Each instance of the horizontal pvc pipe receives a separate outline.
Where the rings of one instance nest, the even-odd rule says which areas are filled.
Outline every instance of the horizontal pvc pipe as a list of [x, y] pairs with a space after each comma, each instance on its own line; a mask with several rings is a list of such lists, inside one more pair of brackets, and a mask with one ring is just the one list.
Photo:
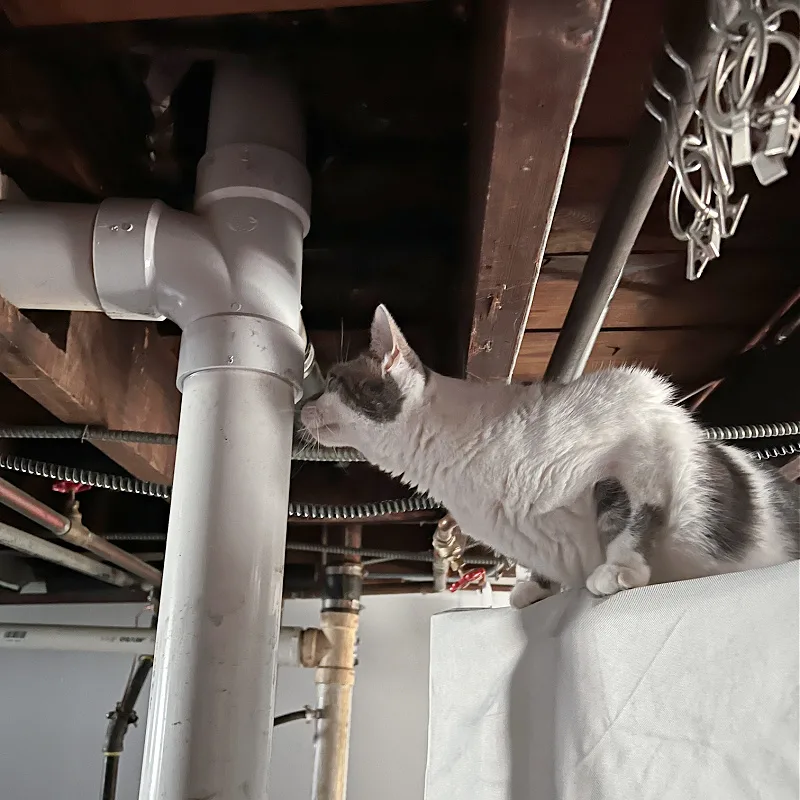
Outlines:
[[24, 309], [94, 311], [102, 311], [95, 287], [92, 258], [93, 230], [98, 206], [73, 204], [25, 203], [1, 201], [0, 209], [0, 294], [17, 307]]
[[19, 552], [49, 561], [119, 587], [128, 587], [136, 585], [138, 581], [128, 574], [83, 555], [72, 551], [0, 522], [0, 543]]
[[322, 630], [314, 628], [305, 629], [297, 627], [281, 627], [278, 645], [278, 666], [318, 667], [320, 661], [330, 649], [330, 643]]
[[0, 648], [21, 650], [123, 653], [138, 655], [152, 655], [155, 647], [155, 630], [145, 628], [9, 624], [0, 624]]
[[[138, 655], [154, 655], [156, 631], [150, 628], [57, 625], [20, 624], [0, 623], [0, 648], [22, 650], [88, 652], [127, 653]], [[317, 666], [317, 663], [303, 663], [309, 659], [303, 657], [304, 649], [308, 657], [312, 652], [308, 646], [303, 648], [304, 640], [307, 646], [310, 638], [324, 638], [324, 634], [318, 629], [304, 629], [297, 627], [283, 627], [280, 632], [278, 650], [280, 666]], [[322, 652], [319, 648], [315, 659], [318, 663]]]

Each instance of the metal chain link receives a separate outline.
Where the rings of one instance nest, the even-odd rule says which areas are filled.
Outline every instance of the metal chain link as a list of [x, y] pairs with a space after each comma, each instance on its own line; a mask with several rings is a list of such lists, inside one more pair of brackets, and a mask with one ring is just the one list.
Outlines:
[[[674, 177], [669, 200], [669, 225], [676, 239], [687, 242], [687, 280], [698, 280], [708, 263], [720, 255], [722, 240], [734, 235], [748, 201], [747, 194], [735, 200], [734, 168], [750, 165], [760, 184], [767, 186], [787, 175], [786, 160], [794, 154], [800, 137], [800, 121], [796, 115], [794, 101], [800, 86], [800, 39], [794, 31], [800, 23], [800, 0], [747, 0], [729, 27], [710, 19], [708, 25], [723, 35], [723, 42], [714, 59], [708, 84], [702, 97], [692, 94], [693, 118], [686, 132], [681, 135], [677, 123], [677, 100], [656, 79], [652, 87], [668, 107], [665, 114], [650, 97], [645, 104], [647, 111], [660, 123]], [[788, 66], [782, 80], [775, 89], [765, 94], [762, 90], [768, 64], [772, 66], [777, 49], [788, 55]], [[682, 72], [690, 89], [697, 84], [690, 65], [666, 42], [664, 52]]]

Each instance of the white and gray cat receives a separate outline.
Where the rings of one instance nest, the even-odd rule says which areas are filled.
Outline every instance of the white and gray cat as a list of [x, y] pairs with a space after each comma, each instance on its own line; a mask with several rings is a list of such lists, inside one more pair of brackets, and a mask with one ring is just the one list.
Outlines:
[[370, 352], [331, 369], [324, 394], [304, 406], [301, 419], [309, 434], [322, 445], [356, 447], [373, 464], [442, 502], [466, 532], [533, 571], [530, 581], [516, 585], [510, 602], [520, 608], [551, 594], [554, 585], [585, 586], [595, 595], [610, 595], [627, 588], [767, 566], [798, 558], [800, 547], [800, 488], [771, 468], [754, 463], [742, 450], [709, 442], [687, 412], [674, 404], [671, 384], [649, 371], [632, 367], [593, 372], [566, 386], [537, 382], [530, 385], [483, 384], [444, 377], [425, 368], [384, 306], [374, 314]]

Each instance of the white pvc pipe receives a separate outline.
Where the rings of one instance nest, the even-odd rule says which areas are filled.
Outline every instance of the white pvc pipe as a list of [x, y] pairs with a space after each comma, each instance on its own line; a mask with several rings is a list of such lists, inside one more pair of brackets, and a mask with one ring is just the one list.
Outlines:
[[[141, 655], [154, 655], [156, 634], [154, 629], [145, 628], [58, 625], [18, 624], [0, 623], [0, 649], [53, 651], [127, 653]], [[301, 645], [303, 636], [308, 634], [304, 629], [297, 627], [285, 627], [280, 630], [278, 649], [278, 666], [295, 667], [303, 666]]]
[[[217, 65], [213, 84], [207, 150], [198, 170], [196, 208], [208, 225], [208, 233], [228, 273], [222, 291], [212, 293], [218, 304], [212, 315], [187, 301], [180, 356], [178, 384], [183, 393], [143, 771], [139, 800], [263, 800], [267, 798], [277, 666], [294, 407], [302, 392], [303, 343], [299, 334], [302, 238], [308, 227], [310, 181], [303, 162], [302, 117], [289, 90], [268, 73], [237, 62]], [[192, 261], [191, 238], [185, 238], [186, 251], [174, 251], [189, 278], [204, 265]]]
[[292, 436], [293, 392], [289, 384], [267, 374], [241, 370], [209, 370], [185, 378], [157, 642], [140, 800], [180, 800], [209, 797], [218, 800], [266, 799], [276, 676]]
[[278, 646], [278, 662], [280, 666], [289, 665], [300, 666], [301, 662], [301, 642], [303, 629], [299, 627], [288, 627], [281, 628]]
[[137, 655], [153, 655], [155, 640], [155, 630], [145, 628], [50, 625], [0, 624], [0, 649], [51, 651], [125, 653]]
[[88, 205], [44, 203], [20, 203], [3, 200], [0, 204], [0, 271], [3, 297], [17, 307], [24, 309], [92, 311], [102, 310], [95, 286], [92, 264], [93, 227], [98, 206]]

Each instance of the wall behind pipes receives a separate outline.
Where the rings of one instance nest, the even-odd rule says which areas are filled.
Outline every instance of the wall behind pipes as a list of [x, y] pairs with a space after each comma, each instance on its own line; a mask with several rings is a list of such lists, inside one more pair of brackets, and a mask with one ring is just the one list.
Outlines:
[[[11, 800], [41, 800], [58, 794], [59, 800], [84, 800], [98, 796], [105, 715], [119, 699], [132, 661], [127, 655], [0, 651], [0, 661], [0, 795]], [[471, 593], [370, 597], [364, 599], [354, 703], [348, 800], [397, 800], [422, 797], [427, 740], [429, 616], [449, 608], [480, 604], [480, 597]], [[311, 794], [312, 726], [293, 722], [275, 730], [271, 798], [283, 800], [308, 800]], [[0, 606], [0, 621], [55, 624], [132, 625], [140, 607], [114, 605], [106, 606]], [[127, 733], [117, 800], [137, 800], [147, 702], [143, 696], [137, 709], [142, 722]], [[276, 713], [290, 712], [314, 702], [313, 671], [285, 668], [280, 671]], [[284, 624], [311, 627], [318, 623], [319, 601], [296, 600], [285, 603]], [[507, 604], [507, 594], [494, 593], [495, 605]]]
[[[107, 723], [105, 716], [121, 697], [133, 660], [127, 655], [96, 653], [44, 652], [15, 652], [3, 649], [0, 653], [0, 795], [5, 800], [94, 800], [99, 797], [103, 746]], [[142, 606], [116, 605], [0, 606], [0, 621], [13, 623], [68, 624], [111, 626], [133, 626]], [[146, 703], [141, 701], [137, 708], [141, 721], [138, 728], [129, 728], [122, 759], [118, 800], [136, 800], [143, 747]], [[149, 624], [150, 615], [145, 613], [141, 624]]]

